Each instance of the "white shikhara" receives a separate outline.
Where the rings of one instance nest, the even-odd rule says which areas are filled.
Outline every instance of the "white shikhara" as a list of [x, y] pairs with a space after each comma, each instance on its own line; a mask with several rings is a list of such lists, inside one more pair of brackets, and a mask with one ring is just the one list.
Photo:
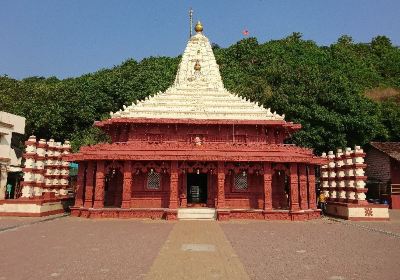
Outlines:
[[209, 40], [200, 32], [190, 38], [182, 57], [177, 73], [174, 84], [164, 92], [160, 92], [143, 100], [128, 106], [124, 105], [122, 110], [110, 114], [111, 118], [151, 118], [184, 119], [223, 120], [270, 120], [283, 121], [285, 116], [277, 114], [256, 103], [234, 94], [225, 89], [221, 77]]

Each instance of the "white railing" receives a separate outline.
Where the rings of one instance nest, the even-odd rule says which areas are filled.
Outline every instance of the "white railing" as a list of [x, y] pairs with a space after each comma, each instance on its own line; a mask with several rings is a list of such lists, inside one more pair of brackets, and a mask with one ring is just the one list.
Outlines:
[[390, 192], [392, 195], [399, 194], [400, 196], [400, 184], [391, 184], [390, 187]]

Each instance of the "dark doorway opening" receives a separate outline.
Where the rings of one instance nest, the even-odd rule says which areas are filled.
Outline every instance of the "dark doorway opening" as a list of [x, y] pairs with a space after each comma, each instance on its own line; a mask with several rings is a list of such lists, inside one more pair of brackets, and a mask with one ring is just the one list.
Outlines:
[[106, 176], [105, 186], [104, 193], [104, 206], [107, 207], [121, 207], [122, 201], [122, 192], [123, 176], [121, 171], [117, 169], [114, 169], [109, 172]]
[[207, 201], [207, 174], [187, 174], [187, 194], [188, 203], [200, 204], [208, 202]]

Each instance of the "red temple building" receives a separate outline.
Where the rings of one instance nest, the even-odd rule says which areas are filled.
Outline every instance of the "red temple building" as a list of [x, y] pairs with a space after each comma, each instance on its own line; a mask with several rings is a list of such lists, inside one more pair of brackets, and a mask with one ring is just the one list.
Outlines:
[[197, 217], [201, 217], [202, 210], [209, 210], [216, 219], [223, 220], [234, 218], [302, 220], [320, 217], [320, 211], [316, 208], [315, 167], [325, 162], [322, 158], [313, 155], [312, 150], [283, 143], [302, 126], [285, 121], [285, 117], [265, 108], [261, 105], [229, 92], [224, 87], [209, 40], [203, 34], [203, 28], [199, 22], [195, 27], [196, 33], [189, 40], [183, 55], [173, 85], [164, 92], [160, 92], [111, 114], [109, 119], [94, 123], [112, 138], [112, 142], [82, 147], [78, 153], [68, 155], [68, 160], [79, 163], [78, 179], [75, 206], [71, 207], [72, 215], [81, 217], [158, 218], [174, 219], [184, 217], [187, 209], [198, 209]]

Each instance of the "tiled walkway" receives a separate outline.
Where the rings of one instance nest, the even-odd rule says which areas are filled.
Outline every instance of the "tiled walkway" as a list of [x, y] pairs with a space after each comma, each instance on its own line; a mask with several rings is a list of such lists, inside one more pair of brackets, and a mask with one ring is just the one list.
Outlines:
[[146, 279], [245, 279], [249, 279], [241, 262], [220, 227], [218, 222], [214, 221], [181, 221], [176, 223], [153, 265]]
[[182, 221], [176, 222], [144, 220], [120, 220], [112, 219], [96, 220], [67, 217], [46, 220], [42, 218], [0, 218], [0, 280], [39, 279], [235, 279], [292, 279], [365, 280], [374, 279], [397, 280], [400, 255], [400, 211], [391, 211], [392, 220], [388, 222], [341, 222], [325, 219], [304, 222], [262, 221], [234, 221], [226, 222], [204, 221]]

